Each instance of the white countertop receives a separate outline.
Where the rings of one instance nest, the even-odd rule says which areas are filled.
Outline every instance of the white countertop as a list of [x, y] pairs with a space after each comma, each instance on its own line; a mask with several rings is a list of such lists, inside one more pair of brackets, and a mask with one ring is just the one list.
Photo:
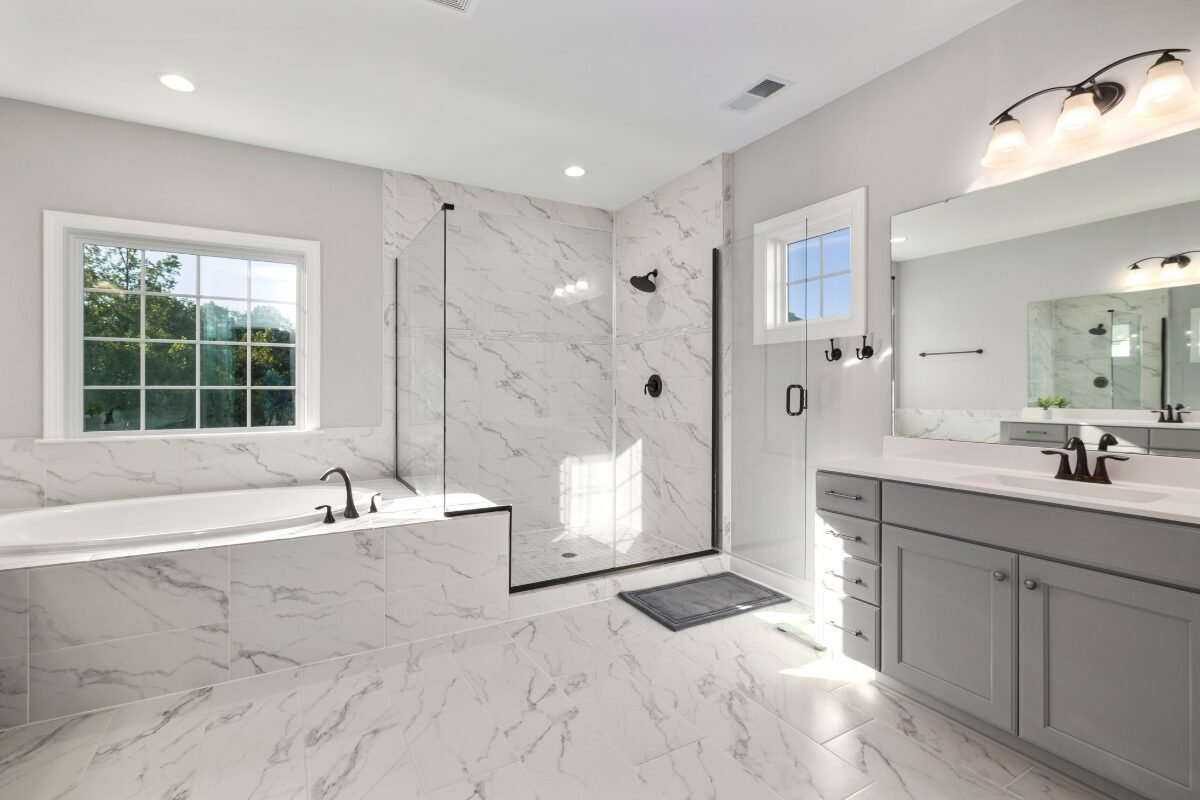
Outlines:
[[[1097, 511], [1200, 525], [1200, 465], [1192, 460], [1131, 454], [1128, 462], [1107, 462], [1113, 486], [1053, 480], [1059, 461], [1032, 448], [1003, 445], [953, 442], [885, 437], [883, 456], [819, 464], [817, 469], [891, 481], [998, 496]], [[1094, 467], [1094, 453], [1089, 451], [1089, 463]]]
[[[1174, 423], [1158, 422], [1156, 418], [1147, 419], [1127, 418], [1107, 418], [1085, 417], [1078, 418], [1058, 417], [1045, 418], [1029, 417], [1002, 418], [1000, 422], [1027, 425], [1049, 424], [1064, 425], [1079, 425], [1106, 428], [1120, 427], [1125, 428], [1151, 428], [1169, 430], [1200, 430], [1200, 421], [1189, 421], [1181, 423]], [[1184, 419], [1191, 419], [1194, 417], [1190, 414]], [[1150, 412], [1144, 412], [1149, 416]]]

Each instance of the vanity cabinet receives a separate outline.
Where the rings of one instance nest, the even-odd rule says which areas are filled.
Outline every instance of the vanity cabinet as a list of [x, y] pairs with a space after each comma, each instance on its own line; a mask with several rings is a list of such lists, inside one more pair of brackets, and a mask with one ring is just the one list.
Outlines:
[[1150, 797], [1189, 800], [1200, 797], [1200, 615], [1200, 595], [1063, 564], [1022, 556], [1020, 560], [1019, 617], [1020, 737]]
[[997, 549], [885, 525], [883, 529], [884, 553], [884, 613], [883, 672], [1002, 729], [1014, 732], [1016, 642], [1015, 637], [1017, 555]]

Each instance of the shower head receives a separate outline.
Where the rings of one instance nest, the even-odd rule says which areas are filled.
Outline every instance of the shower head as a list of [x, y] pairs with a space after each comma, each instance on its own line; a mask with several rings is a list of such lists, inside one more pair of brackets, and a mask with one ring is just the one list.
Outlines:
[[1095, 327], [1091, 328], [1088, 332], [1093, 335], [1102, 336], [1108, 333], [1107, 329], [1105, 327], [1103, 321]]
[[656, 291], [656, 283], [651, 279], [658, 275], [658, 270], [656, 269], [643, 276], [635, 276], [630, 279], [631, 286], [643, 292], [652, 293]]

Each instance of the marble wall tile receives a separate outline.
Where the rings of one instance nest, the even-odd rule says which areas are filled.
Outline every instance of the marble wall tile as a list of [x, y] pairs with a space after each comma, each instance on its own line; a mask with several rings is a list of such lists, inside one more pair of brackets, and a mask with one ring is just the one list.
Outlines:
[[553, 346], [551, 342], [493, 338], [472, 343], [472, 359], [478, 375], [487, 380], [544, 380], [550, 377]]
[[24, 654], [0, 659], [0, 728], [7, 728], [25, 724], [28, 720], [28, 657]]
[[712, 428], [712, 395], [711, 378], [676, 377], [669, 374], [663, 376], [663, 387], [659, 398], [651, 397], [643, 391], [646, 378], [616, 380], [617, 417], [633, 416], [649, 419], [661, 419], [689, 423], [696, 426]]
[[290, 540], [265, 542], [235, 546], [230, 550], [230, 615], [236, 618], [301, 611], [353, 599], [380, 596], [384, 590], [384, 532], [379, 529], [354, 532], [313, 536]]
[[100, 741], [111, 720], [113, 711], [40, 723], [6, 734], [0, 741], [0, 796], [17, 800], [70, 797], [93, 756]]
[[595, 344], [571, 342], [555, 342], [550, 345], [551, 355], [550, 377], [557, 379], [588, 380], [608, 380], [612, 378], [614, 357], [612, 344]]
[[643, 195], [620, 210], [619, 215], [627, 220], [649, 215], [671, 205], [687, 194], [698, 191], [706, 191], [718, 193], [722, 177], [723, 157], [710, 159], [652, 191]]
[[446, 180], [431, 178], [400, 172], [392, 172], [396, 197], [413, 199], [440, 206], [444, 203], [450, 203], [468, 208], [479, 208], [479, 192], [476, 188]]
[[710, 278], [704, 277], [671, 284], [669, 279], [663, 279], [660, 271], [659, 288], [653, 295], [632, 290], [618, 304], [617, 330], [619, 334], [640, 333], [711, 321], [713, 313], [713, 286]]
[[548, 302], [556, 288], [564, 287], [569, 283], [573, 284], [582, 279], [587, 281], [590, 287], [597, 289], [608, 286], [612, 279], [613, 269], [611, 258], [598, 261], [568, 260], [551, 256], [489, 251], [476, 252], [478, 286], [483, 296], [489, 296], [498, 291], [513, 291], [524, 292]]
[[544, 418], [551, 416], [551, 396], [549, 382], [542, 380], [521, 379], [517, 380], [485, 380], [480, 382], [480, 409], [485, 420], [511, 421]]
[[628, 416], [620, 417], [617, 430], [617, 444], [618, 452], [630, 453], [637, 452], [641, 457], [682, 464], [694, 467], [709, 468], [712, 456], [709, 426], [700, 426], [690, 423]]
[[39, 446], [46, 464], [45, 502], [49, 505], [69, 504], [113, 499], [177, 494], [181, 492], [183, 467], [182, 452], [177, 443], [163, 440], [150, 440], [134, 442], [58, 442]]
[[660, 373], [674, 377], [681, 376], [696, 378], [709, 377], [712, 372], [712, 332], [702, 332], [676, 335], [669, 335], [643, 340], [620, 340], [615, 351], [617, 374], [621, 379], [636, 379], [647, 374]]
[[387, 594], [386, 644], [400, 644], [495, 624], [508, 619], [508, 574], [499, 574], [453, 583]]
[[483, 250], [502, 253], [515, 253], [594, 262], [610, 260], [612, 256], [612, 236], [608, 232], [571, 226], [542, 220], [536, 220], [486, 212], [479, 212], [479, 247]]
[[232, 619], [229, 626], [230, 674], [233, 679], [300, 666], [322, 660], [355, 654], [384, 646], [384, 596], [379, 595], [262, 616]]
[[508, 513], [467, 517], [450, 524], [441, 521], [397, 527], [385, 530], [387, 574], [386, 585], [388, 592], [403, 591], [465, 580], [495, 576], [507, 577], [509, 522]]
[[48, 719], [222, 682], [229, 679], [228, 628], [224, 624], [151, 634], [31, 654], [30, 660], [29, 696], [31, 721]]
[[602, 209], [562, 202], [554, 201], [553, 206], [554, 219], [568, 224], [608, 231], [612, 230], [614, 221], [612, 212]]
[[30, 570], [30, 650], [37, 652], [183, 628], [193, 628], [225, 622], [229, 612], [229, 564], [227, 548], [214, 548], [129, 558], [113, 559]]
[[617, 260], [621, 262], [658, 251], [665, 247], [696, 237], [702, 237], [710, 248], [719, 244], [721, 201], [716, 189], [711, 191], [699, 190], [690, 192], [647, 214], [629, 217], [618, 213], [616, 238]]
[[551, 415], [556, 418], [585, 416], [610, 416], [614, 404], [613, 383], [608, 380], [554, 380], [551, 388], [550, 405]]
[[34, 439], [0, 439], [0, 509], [20, 509], [41, 507], [45, 501], [45, 482], [46, 472], [44, 459], [36, 452]]
[[27, 570], [10, 570], [0, 572], [0, 659], [25, 654], [28, 649], [29, 620], [28, 593], [29, 574]]

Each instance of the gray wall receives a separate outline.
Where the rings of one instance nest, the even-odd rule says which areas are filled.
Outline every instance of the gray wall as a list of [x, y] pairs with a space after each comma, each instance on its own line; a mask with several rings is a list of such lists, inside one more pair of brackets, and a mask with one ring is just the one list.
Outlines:
[[322, 427], [368, 427], [382, 424], [382, 285], [383, 229], [379, 170], [135, 124], [0, 98], [0, 250], [3, 254], [4, 291], [0, 293], [0, 337], [6, 342], [5, 389], [0, 417], [0, 437], [37, 437], [42, 430], [42, 210], [49, 209], [319, 240], [322, 246]]
[[[1077, 79], [1121, 56], [1156, 46], [1195, 46], [1200, 40], [1200, 17], [1195, 0], [1027, 0], [951, 41], [734, 154], [734, 238], [750, 237], [756, 223], [864, 185], [868, 186], [868, 326], [881, 355], [869, 362], [855, 362], [852, 341], [849, 360], [827, 365], [822, 354], [829, 342], [811, 342], [807, 349], [809, 400], [807, 453], [810, 499], [812, 467], [832, 460], [880, 453], [881, 438], [891, 432], [890, 339], [890, 218], [894, 214], [964, 193], [983, 173], [979, 163], [991, 134], [986, 122], [1014, 100], [1045, 86]], [[1030, 131], [1031, 141], [1046, 136], [1056, 114], [1052, 102], [1030, 108], [1025, 117], [1041, 126]], [[764, 376], [741, 369], [735, 360], [736, 380], [766, 383]], [[745, 271], [734, 280], [751, 280]]]

